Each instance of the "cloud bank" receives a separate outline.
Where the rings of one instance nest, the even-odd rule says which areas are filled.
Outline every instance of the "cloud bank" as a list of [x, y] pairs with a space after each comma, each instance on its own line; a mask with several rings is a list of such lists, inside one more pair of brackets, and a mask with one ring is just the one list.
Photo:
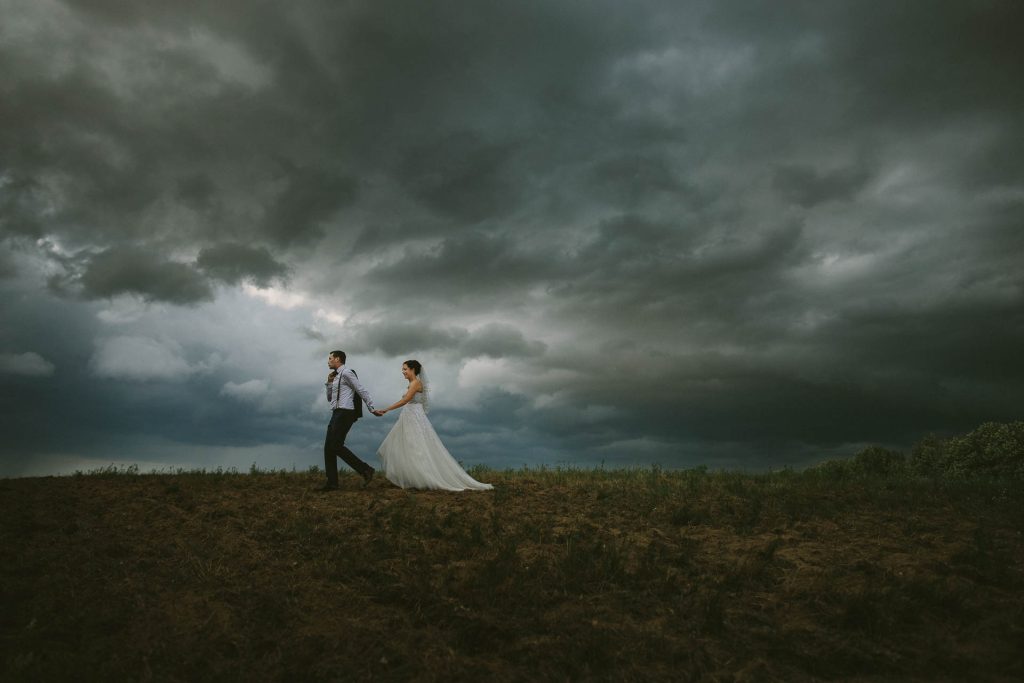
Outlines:
[[[415, 356], [429, 368], [439, 391], [433, 419], [457, 458], [500, 466], [547, 462], [765, 467], [808, 462], [870, 442], [905, 446], [929, 431], [966, 430], [987, 419], [1019, 419], [1024, 391], [1024, 270], [1024, 96], [1021, 3], [831, 3], [820, 5], [735, 2], [458, 2], [441, 5], [312, 2], [292, 7], [239, 3], [41, 2], [0, 4], [0, 283], [2, 396], [9, 461], [59, 452], [91, 458], [131, 441], [133, 451], [166, 463], [168, 443], [215, 456], [271, 444], [316, 456], [325, 417], [316, 407], [328, 350], [345, 348], [370, 387], [382, 395], [401, 394], [398, 363]], [[77, 391], [68, 431], [40, 436], [53, 396], [68, 381]], [[389, 425], [368, 419], [352, 434], [368, 457]]]

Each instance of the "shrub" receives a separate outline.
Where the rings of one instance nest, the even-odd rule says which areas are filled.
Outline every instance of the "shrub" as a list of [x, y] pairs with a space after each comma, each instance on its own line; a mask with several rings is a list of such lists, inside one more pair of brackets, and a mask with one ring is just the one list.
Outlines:
[[987, 422], [968, 434], [949, 438], [944, 440], [930, 435], [914, 446], [911, 457], [910, 466], [915, 473], [941, 476], [964, 477], [983, 475], [1024, 479], [1024, 421], [1008, 423]]
[[868, 446], [853, 457], [853, 469], [859, 473], [864, 474], [892, 475], [904, 473], [907, 466], [905, 456], [900, 452], [877, 446]]
[[966, 435], [950, 439], [946, 451], [945, 469], [947, 474], [957, 476], [967, 476], [981, 474], [1005, 477], [1024, 478], [1024, 422], [1019, 421], [1011, 423], [988, 422]]
[[933, 435], [928, 435], [912, 447], [910, 459], [910, 470], [916, 474], [923, 475], [937, 475], [942, 474], [946, 457], [945, 441]]
[[903, 453], [878, 446], [869, 446], [850, 458], [822, 462], [810, 468], [818, 474], [833, 479], [878, 476], [895, 476], [908, 473], [923, 476], [962, 478], [989, 476], [1024, 480], [1024, 420], [1007, 423], [987, 422], [968, 434], [945, 438], [929, 434], [914, 445], [908, 458]]

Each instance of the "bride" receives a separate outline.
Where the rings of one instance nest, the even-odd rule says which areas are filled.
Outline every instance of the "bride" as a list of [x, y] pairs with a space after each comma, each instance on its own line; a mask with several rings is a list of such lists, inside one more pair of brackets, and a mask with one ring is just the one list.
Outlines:
[[386, 409], [373, 411], [378, 416], [402, 407], [398, 420], [383, 441], [377, 452], [388, 480], [402, 488], [437, 489], [455, 491], [468, 490], [488, 490], [494, 488], [489, 484], [478, 482], [465, 472], [447, 450], [436, 433], [426, 415], [429, 389], [427, 379], [420, 363], [415, 360], [407, 360], [402, 366], [402, 374], [410, 383], [403, 398]]

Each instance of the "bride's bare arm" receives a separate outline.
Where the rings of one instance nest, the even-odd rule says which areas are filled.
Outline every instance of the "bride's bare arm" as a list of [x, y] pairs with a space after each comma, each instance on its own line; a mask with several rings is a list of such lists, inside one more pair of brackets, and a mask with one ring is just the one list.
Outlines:
[[419, 379], [414, 379], [410, 384], [408, 389], [404, 396], [396, 403], [381, 411], [381, 414], [394, 410], [408, 403], [422, 387], [422, 385]]

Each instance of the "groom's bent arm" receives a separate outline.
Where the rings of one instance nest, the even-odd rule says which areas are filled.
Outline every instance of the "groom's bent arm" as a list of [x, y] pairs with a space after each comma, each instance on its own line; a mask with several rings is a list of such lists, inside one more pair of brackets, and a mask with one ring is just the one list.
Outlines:
[[350, 370], [346, 369], [345, 374], [348, 382], [355, 392], [365, 403], [372, 413], [375, 409], [372, 400], [366, 388], [362, 385], [357, 376]]

